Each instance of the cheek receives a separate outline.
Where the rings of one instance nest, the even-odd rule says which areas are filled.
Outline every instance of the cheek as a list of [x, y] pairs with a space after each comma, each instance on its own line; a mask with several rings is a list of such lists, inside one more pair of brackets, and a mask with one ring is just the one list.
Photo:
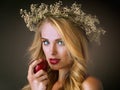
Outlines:
[[42, 47], [43, 51], [46, 57], [48, 53], [49, 55], [48, 51], [49, 53], [49, 49], [48, 49], [43, 46]]
[[68, 56], [67, 50], [63, 48], [64, 49], [60, 49], [59, 53], [60, 53], [62, 57], [67, 58]]
[[63, 58], [67, 60], [70, 60], [71, 62], [72, 58], [68, 52], [66, 51], [68, 50], [63, 49], [65, 50], [61, 53]]

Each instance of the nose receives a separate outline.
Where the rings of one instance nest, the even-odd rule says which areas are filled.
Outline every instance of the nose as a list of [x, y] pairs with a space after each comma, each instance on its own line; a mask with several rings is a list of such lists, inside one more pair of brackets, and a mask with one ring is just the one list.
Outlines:
[[55, 44], [51, 44], [50, 51], [51, 55], [56, 55], [57, 53], [57, 49]]

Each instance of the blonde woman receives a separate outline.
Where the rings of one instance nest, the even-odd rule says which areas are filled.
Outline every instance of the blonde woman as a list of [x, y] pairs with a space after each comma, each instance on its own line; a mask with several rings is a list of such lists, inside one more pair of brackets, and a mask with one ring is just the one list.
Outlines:
[[[28, 79], [29, 84], [24, 87], [23, 90], [104, 90], [100, 81], [94, 77], [88, 75], [86, 65], [86, 61], [88, 58], [87, 45], [88, 41], [97, 41], [99, 44], [99, 38], [100, 34], [104, 34], [105, 31], [95, 25], [96, 21], [98, 24], [99, 22], [97, 18], [90, 15], [88, 15], [82, 11], [80, 5], [73, 3], [71, 7], [66, 7], [62, 6], [62, 2], [60, 1], [50, 6], [42, 3], [40, 6], [38, 6], [34, 4], [31, 5], [31, 12], [27, 12], [26, 10], [21, 10], [21, 14], [24, 19], [27, 26], [31, 31], [35, 31], [35, 36], [32, 44], [29, 50], [31, 56], [30, 59], [32, 60], [29, 66], [27, 79]], [[45, 69], [41, 69], [35, 72], [35, 67], [40, 63], [44, 61], [46, 61], [48, 65], [46, 71]]]

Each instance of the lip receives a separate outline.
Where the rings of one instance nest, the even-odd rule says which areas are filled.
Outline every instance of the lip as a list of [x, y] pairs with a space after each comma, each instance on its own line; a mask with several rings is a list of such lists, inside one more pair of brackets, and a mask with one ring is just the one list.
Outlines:
[[51, 58], [49, 59], [50, 63], [54, 65], [59, 63], [60, 59], [55, 58]]

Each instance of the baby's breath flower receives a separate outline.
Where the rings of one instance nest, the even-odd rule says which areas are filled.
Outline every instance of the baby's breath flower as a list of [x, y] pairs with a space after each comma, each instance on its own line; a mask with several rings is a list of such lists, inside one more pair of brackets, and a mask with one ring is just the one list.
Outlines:
[[81, 8], [81, 4], [73, 3], [71, 7], [70, 8], [66, 6], [65, 7], [62, 5], [62, 1], [58, 1], [60, 2], [56, 2], [55, 4], [47, 5], [43, 3], [40, 4], [42, 5], [32, 4], [31, 4], [30, 8], [30, 12], [25, 11], [27, 10], [20, 9], [20, 12], [21, 16], [24, 20], [26, 24], [26, 25], [30, 30], [31, 31], [36, 31], [37, 27], [37, 24], [43, 19], [47, 18], [48, 16], [59, 17], [67, 18], [71, 20], [73, 22], [81, 26], [82, 24], [82, 27], [85, 31], [87, 36], [90, 41], [94, 41], [100, 43], [100, 36], [105, 33], [105, 29], [104, 31], [103, 29], [98, 27], [98, 26], [96, 25], [100, 23], [98, 19], [97, 20], [96, 16], [93, 16], [89, 14], [86, 14]]

